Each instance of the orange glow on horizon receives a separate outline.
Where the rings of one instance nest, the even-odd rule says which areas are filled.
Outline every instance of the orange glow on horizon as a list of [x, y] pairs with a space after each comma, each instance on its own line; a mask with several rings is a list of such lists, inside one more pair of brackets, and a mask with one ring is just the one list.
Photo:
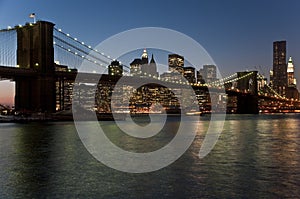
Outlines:
[[14, 105], [15, 87], [15, 83], [7, 80], [3, 81], [0, 81], [0, 104], [5, 105], [13, 106]]

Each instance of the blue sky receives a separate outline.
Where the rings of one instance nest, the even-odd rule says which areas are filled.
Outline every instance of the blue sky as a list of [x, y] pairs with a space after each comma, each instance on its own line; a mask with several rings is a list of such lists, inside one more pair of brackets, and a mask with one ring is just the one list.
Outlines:
[[256, 66], [262, 66], [263, 72], [267, 74], [272, 65], [272, 42], [278, 40], [287, 40], [288, 50], [287, 55], [293, 57], [297, 73], [296, 75], [300, 82], [300, 64], [300, 28], [299, 24], [300, 14], [300, 1], [296, 0], [281, 1], [277, 0], [248, 1], [230, 0], [225, 1], [219, 0], [154, 0], [150, 1], [142, 0], [132, 0], [124, 1], [112, 0], [108, 1], [96, 0], [83, 1], [51, 0], [0, 0], [0, 29], [32, 21], [27, 17], [32, 12], [36, 13], [38, 19], [52, 21], [57, 27], [90, 45], [95, 46], [110, 36], [129, 29], [143, 27], [162, 27], [172, 29], [184, 33], [198, 42], [207, 50], [218, 66], [223, 75], [248, 69], [252, 69]]

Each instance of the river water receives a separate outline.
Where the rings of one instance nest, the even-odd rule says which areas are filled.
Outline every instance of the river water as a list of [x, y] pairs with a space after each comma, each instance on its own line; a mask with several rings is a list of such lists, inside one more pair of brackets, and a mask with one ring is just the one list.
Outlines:
[[[283, 114], [281, 115], [228, 115], [225, 122], [223, 131], [217, 143], [211, 153], [201, 160], [198, 156], [199, 150], [209, 123], [209, 116], [202, 117], [200, 122], [192, 124], [201, 126], [193, 143], [186, 153], [172, 164], [158, 171], [141, 174], [125, 173], [110, 168], [97, 161], [85, 148], [80, 139], [72, 122], [59, 122], [16, 124], [10, 123], [0, 124], [0, 198], [300, 198], [300, 115], [292, 114]], [[172, 129], [177, 126], [179, 121], [175, 118], [171, 118], [166, 127], [165, 132], [158, 135], [156, 139], [152, 139], [140, 143], [126, 138], [120, 133], [113, 121], [101, 122], [102, 126], [110, 133], [110, 137], [114, 142], [127, 149], [136, 148], [146, 151], [150, 151], [162, 146], [173, 138]]]

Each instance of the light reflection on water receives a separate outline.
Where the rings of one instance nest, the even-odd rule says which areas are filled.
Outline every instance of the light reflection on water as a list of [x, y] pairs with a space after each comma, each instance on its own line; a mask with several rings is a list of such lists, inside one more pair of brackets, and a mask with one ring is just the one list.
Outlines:
[[[199, 150], [209, 124], [208, 119], [204, 116], [199, 124], [191, 121], [191, 125], [199, 125], [199, 132], [192, 146], [181, 158], [171, 165], [158, 171], [145, 174], [132, 174], [124, 173], [108, 168], [94, 159], [83, 146], [71, 122], [52, 123], [10, 124], [0, 124], [0, 198], [88, 198], [226, 198], [265, 198], [300, 197], [300, 157], [299, 153], [300, 141], [300, 115], [228, 115], [225, 124], [224, 129], [213, 151], [203, 159], [198, 158]], [[141, 142], [120, 133], [113, 122], [101, 122], [107, 133], [114, 143], [129, 150], [145, 152], [157, 149], [169, 142], [174, 137], [174, 129], [178, 124], [176, 118], [172, 118], [168, 123], [164, 131], [151, 139]]]

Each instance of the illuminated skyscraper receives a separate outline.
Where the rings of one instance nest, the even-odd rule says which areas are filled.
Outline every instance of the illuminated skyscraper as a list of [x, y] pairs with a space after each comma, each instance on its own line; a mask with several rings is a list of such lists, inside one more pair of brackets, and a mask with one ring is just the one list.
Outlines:
[[289, 60], [287, 66], [287, 70], [288, 84], [286, 97], [292, 99], [299, 99], [299, 92], [297, 88], [296, 77], [295, 79], [294, 72], [295, 70], [293, 62], [292, 57], [289, 57]]
[[168, 58], [169, 70], [169, 71], [173, 72], [177, 72], [183, 75], [184, 71], [184, 57], [180, 55], [176, 54], [169, 54]]
[[208, 83], [213, 82], [217, 80], [217, 72], [216, 68], [217, 69], [215, 65], [204, 65], [203, 68], [203, 77], [206, 83]]
[[137, 58], [138, 59], [134, 59], [134, 61], [130, 63], [130, 71], [131, 75], [141, 75], [142, 72], [141, 67], [142, 64], [140, 63], [142, 62], [141, 59]]
[[184, 76], [188, 81], [190, 83], [196, 83], [195, 70], [195, 68], [193, 67], [185, 67], [184, 70]]
[[142, 60], [141, 64], [143, 65], [144, 64], [148, 64], [149, 60], [148, 62], [148, 54], [146, 49], [143, 50], [142, 59], [140, 60]]
[[124, 66], [120, 65], [119, 61], [112, 61], [108, 68], [108, 74], [111, 75], [122, 76], [123, 72], [123, 67]]
[[274, 90], [282, 96], [286, 96], [286, 92], [288, 84], [287, 72], [286, 55], [286, 41], [277, 41], [273, 43], [273, 86]]
[[270, 70], [270, 84], [269, 84], [272, 88], [273, 86], [273, 74], [274, 76], [273, 70]]
[[289, 59], [287, 67], [288, 84], [289, 87], [296, 87], [296, 78], [294, 76], [294, 67], [292, 59], [292, 57], [289, 57]]

